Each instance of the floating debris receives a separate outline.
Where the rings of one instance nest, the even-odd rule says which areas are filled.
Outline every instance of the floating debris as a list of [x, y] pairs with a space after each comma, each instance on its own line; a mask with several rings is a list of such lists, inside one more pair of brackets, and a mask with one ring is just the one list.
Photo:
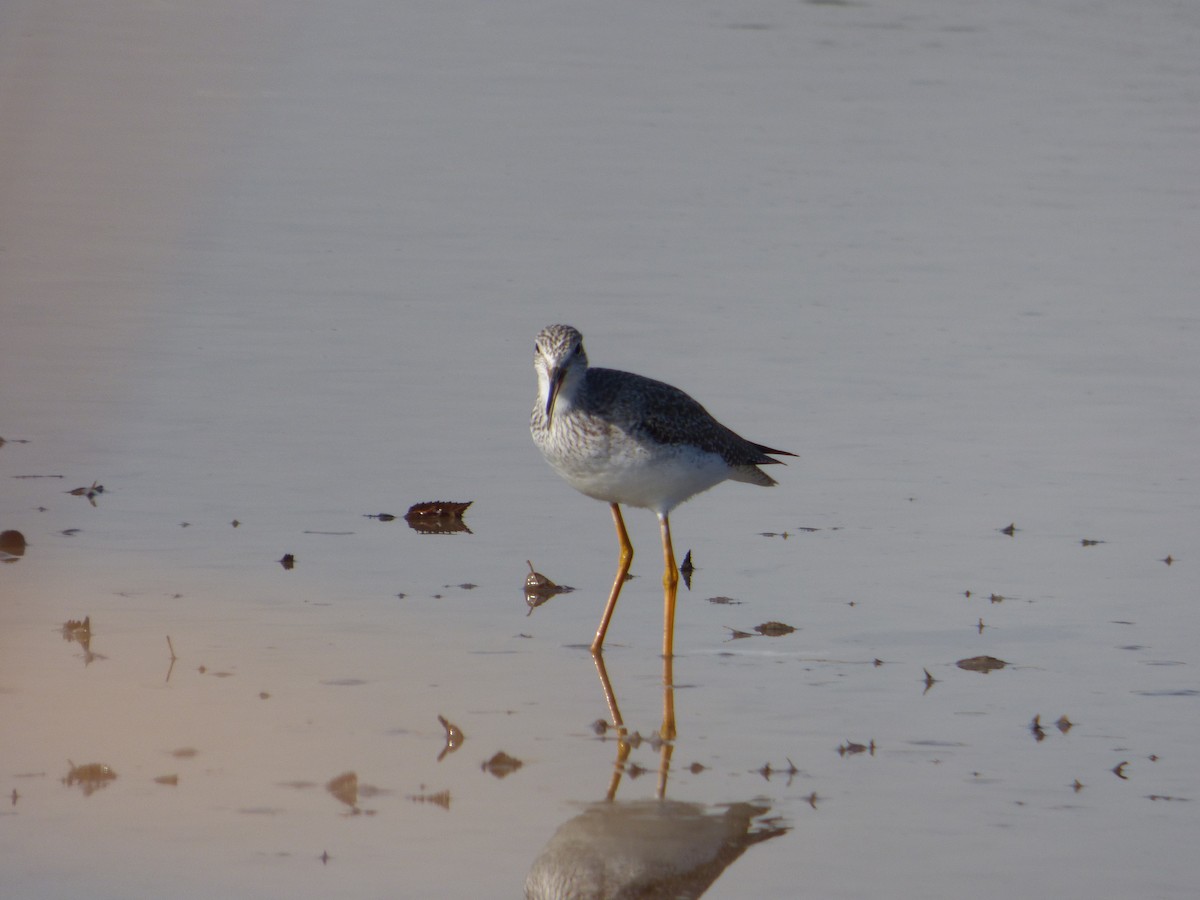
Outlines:
[[164, 775], [154, 778], [154, 783], [170, 786], [177, 786], [179, 779], [177, 774], [172, 774], [168, 775]]
[[1042, 742], [1045, 738], [1045, 732], [1040, 723], [1040, 715], [1035, 715], [1030, 725], [1030, 730], [1037, 742]]
[[1080, 541], [1082, 547], [1088, 547], [1095, 546], [1101, 544], [1106, 543], [1106, 541], [1094, 539], [1089, 539], [1085, 538]]
[[380, 513], [378, 514], [364, 514], [364, 517], [376, 519], [381, 522], [390, 522], [396, 519], [395, 515], [388, 513]]
[[874, 756], [876, 747], [874, 740], [865, 745], [857, 742], [848, 741], [836, 748], [840, 756], [851, 756], [866, 753], [871, 756]]
[[1169, 553], [1166, 557], [1160, 560], [1162, 562], [1168, 566], [1172, 565], [1175, 560]]
[[1004, 596], [997, 593], [992, 593], [989, 599], [991, 604], [998, 604], [1003, 603], [1006, 598]]
[[986, 674], [994, 670], [1002, 669], [1009, 665], [1007, 662], [991, 656], [984, 655], [964, 659], [957, 661], [956, 665], [960, 668], [969, 671], [980, 672]]
[[19, 530], [7, 530], [0, 533], [0, 562], [14, 562], [25, 554], [27, 545], [25, 537]]
[[79, 784], [85, 796], [89, 796], [96, 791], [106, 786], [118, 777], [116, 772], [106, 764], [94, 763], [77, 766], [68, 759], [69, 770], [68, 775], [61, 780], [69, 787]]
[[927, 693], [938, 680], [929, 673], [927, 669], [923, 669], [925, 677], [924, 682], [925, 688], [923, 693]]
[[1011, 537], [1015, 534], [1018, 530], [1014, 523], [1010, 523], [1009, 525], [1003, 528], [998, 529], [1001, 533]]
[[730, 635], [729, 639], [732, 640], [750, 638], [755, 636], [753, 633], [741, 631], [730, 626], [723, 626], [730, 631]]
[[235, 518], [230, 523], [233, 528], [238, 528], [241, 524], [239, 520]]
[[629, 763], [625, 768], [625, 774], [630, 780], [634, 780], [648, 773], [649, 770], [642, 766], [636, 763]]
[[680, 566], [679, 570], [686, 587], [690, 592], [691, 584], [691, 579], [695, 568], [692, 561], [692, 553], [690, 549], [686, 553]]
[[473, 501], [462, 502], [458, 501], [426, 501], [414, 504], [410, 507], [405, 516], [406, 519], [427, 517], [440, 518], [450, 517], [457, 518], [462, 518], [465, 511]]
[[1074, 792], [1078, 793], [1082, 790], [1085, 785], [1076, 778], [1071, 786]]
[[755, 627], [755, 631], [764, 636], [768, 636], [772, 637], [785, 635], [795, 632], [795, 628], [784, 623], [776, 621], [771, 621]]
[[779, 773], [787, 776], [789, 787], [792, 780], [801, 770], [793, 763], [791, 759], [787, 758], [788, 768], [784, 769], [776, 769], [768, 762], [764, 764], [761, 768], [754, 771], [768, 781], [770, 781], [772, 775]]
[[68, 494], [74, 496], [84, 496], [94, 508], [97, 505], [95, 501], [95, 497], [104, 492], [105, 488], [99, 483], [94, 481], [90, 487], [79, 487], [66, 492]]
[[518, 770], [523, 765], [522, 761], [513, 757], [502, 751], [499, 751], [481, 765], [482, 770], [489, 773], [499, 779], [504, 778]]
[[358, 812], [358, 777], [356, 772], [348, 771], [332, 779], [325, 785], [325, 789], [338, 800], [349, 807], [356, 813]]
[[1074, 725], [1075, 723], [1071, 722], [1065, 714], [1064, 714], [1054, 723], [1060, 732], [1065, 735]]
[[428, 804], [440, 807], [448, 811], [450, 807], [451, 799], [451, 795], [449, 790], [445, 790], [430, 794], [423, 793], [414, 795], [408, 795], [407, 799], [415, 803]]
[[444, 757], [458, 749], [465, 740], [465, 736], [461, 730], [455, 725], [439, 714], [437, 717], [445, 732], [445, 744], [442, 750], [437, 757], [437, 761], [441, 762]]
[[285, 553], [278, 561], [284, 570], [290, 571], [294, 568], [296, 561], [294, 554], [290, 553]]
[[744, 602], [739, 600], [725, 596], [718, 596], [714, 597], [708, 598], [707, 602], [719, 605], [740, 605]]
[[527, 560], [529, 572], [525, 579], [524, 587], [526, 603], [529, 607], [529, 614], [536, 608], [558, 594], [571, 592], [575, 589], [570, 586], [557, 584], [547, 577], [535, 570], [531, 561]]
[[404, 517], [410, 527], [422, 534], [450, 534], [462, 532], [472, 533], [463, 520], [464, 513], [473, 501], [462, 502], [452, 501], [427, 501], [412, 505]]
[[86, 647], [90, 640], [91, 635], [90, 626], [90, 616], [85, 616], [85, 620], [68, 620], [63, 624], [61, 629], [63, 638], [69, 642], [77, 642]]
[[1123, 780], [1128, 780], [1128, 777], [1125, 773], [1125, 769], [1128, 764], [1128, 761], [1122, 761], [1112, 769], [1112, 772], [1119, 778]]

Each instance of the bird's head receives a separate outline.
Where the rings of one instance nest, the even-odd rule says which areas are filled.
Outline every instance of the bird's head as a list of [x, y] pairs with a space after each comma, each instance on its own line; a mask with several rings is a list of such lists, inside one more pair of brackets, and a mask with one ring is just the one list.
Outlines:
[[565, 396], [569, 396], [576, 378], [587, 371], [587, 357], [583, 346], [581, 333], [569, 325], [552, 325], [543, 329], [536, 337], [534, 363], [539, 381], [539, 398], [545, 401], [545, 414], [548, 422], [552, 420], [557, 399], [567, 386]]

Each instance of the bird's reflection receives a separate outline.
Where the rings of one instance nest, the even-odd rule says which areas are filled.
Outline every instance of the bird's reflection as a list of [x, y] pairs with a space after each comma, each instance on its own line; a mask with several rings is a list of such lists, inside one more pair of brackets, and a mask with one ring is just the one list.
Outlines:
[[659, 765], [655, 800], [621, 802], [615, 798], [632, 748], [601, 654], [595, 653], [594, 660], [617, 736], [617, 756], [604, 800], [590, 805], [557, 830], [535, 861], [525, 881], [526, 900], [608, 900], [612, 898], [700, 898], [724, 871], [752, 845], [785, 834], [789, 828], [777, 820], [766, 818], [770, 806], [760, 800], [716, 806], [667, 799], [666, 792], [676, 731], [671, 656], [664, 657], [663, 686], [663, 721], [658, 735]]

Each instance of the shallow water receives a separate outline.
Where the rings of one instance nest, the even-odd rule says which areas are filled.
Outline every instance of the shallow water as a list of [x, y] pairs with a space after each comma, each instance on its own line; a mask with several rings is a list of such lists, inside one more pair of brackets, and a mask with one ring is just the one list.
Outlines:
[[[1200, 523], [1197, 307], [1196, 17], [1180, 5], [856, 5], [572, 5], [215, 4], [112, 10], [65, 0], [0, 9], [0, 401], [0, 527], [26, 536], [26, 552], [0, 566], [0, 891], [6, 896], [510, 896], [578, 830], [621, 859], [621, 835], [646, 828], [645, 847], [697, 847], [719, 822], [736, 832], [706, 897], [1192, 896], [1200, 732], [1193, 566]], [[725, 484], [676, 511], [676, 552], [692, 550], [697, 572], [681, 596], [670, 692], [663, 688], [657, 523], [640, 510], [626, 516], [638, 555], [607, 641], [606, 675], [636, 747], [592, 728], [612, 712], [587, 649], [616, 563], [606, 508], [574, 493], [543, 464], [527, 435], [533, 334], [553, 320], [582, 328], [592, 361], [677, 383], [746, 437], [799, 452], [771, 491]], [[376, 517], [424, 500], [469, 500], [468, 533], [430, 536]], [[574, 590], [530, 611], [522, 592], [527, 563]], [[782, 637], [733, 637], [772, 620], [798, 628]], [[655, 743], [666, 701], [674, 703], [677, 739]], [[984, 675], [955, 664], [984, 654], [1009, 664]], [[501, 751], [522, 762], [503, 778], [484, 764]], [[61, 627], [87, 616], [87, 650]], [[442, 715], [466, 736], [447, 754]], [[660, 823], [642, 802], [672, 800]], [[66, 492], [99, 482], [94, 501]]]

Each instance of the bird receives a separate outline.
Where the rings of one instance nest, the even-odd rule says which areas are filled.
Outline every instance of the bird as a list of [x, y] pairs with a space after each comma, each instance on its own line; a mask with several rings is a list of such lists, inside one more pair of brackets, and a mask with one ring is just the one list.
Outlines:
[[672, 545], [669, 516], [676, 507], [693, 496], [727, 480], [772, 487], [777, 482], [758, 467], [784, 462], [772, 457], [797, 455], [748, 441], [717, 421], [702, 405], [677, 387], [636, 374], [604, 368], [590, 368], [581, 333], [573, 326], [557, 324], [542, 329], [536, 337], [534, 361], [538, 390], [530, 425], [533, 440], [553, 469], [580, 493], [610, 504], [619, 546], [618, 571], [590, 650], [598, 655], [634, 554], [619, 506], [623, 505], [652, 510], [659, 519], [664, 561], [664, 618], [663, 657], [672, 657], [676, 591], [679, 578]]

